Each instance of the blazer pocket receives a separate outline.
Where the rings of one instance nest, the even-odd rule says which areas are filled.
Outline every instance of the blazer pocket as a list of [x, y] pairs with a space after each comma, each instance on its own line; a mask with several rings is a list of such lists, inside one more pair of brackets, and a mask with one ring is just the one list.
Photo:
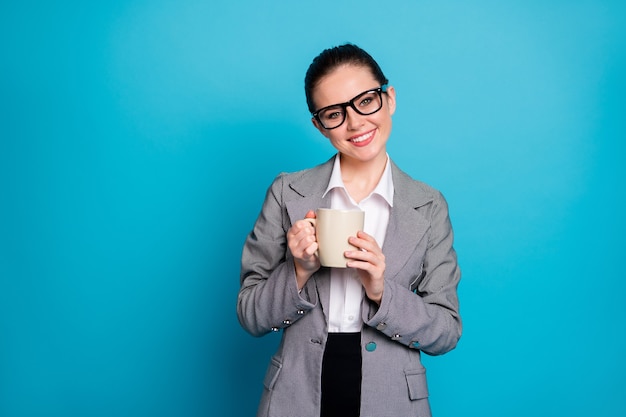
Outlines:
[[409, 288], [411, 292], [417, 293], [418, 291], [418, 287], [420, 283], [423, 279], [426, 274], [426, 272], [423, 267], [423, 263], [420, 268], [420, 272], [412, 282], [410, 283]]
[[282, 363], [275, 358], [272, 358], [269, 365], [263, 382], [266, 389], [272, 390], [275, 384], [279, 374], [282, 368]]
[[410, 400], [416, 400], [428, 398], [429, 394], [426, 380], [425, 369], [416, 369], [414, 370], [406, 370], [405, 373], [408, 388], [409, 396]]

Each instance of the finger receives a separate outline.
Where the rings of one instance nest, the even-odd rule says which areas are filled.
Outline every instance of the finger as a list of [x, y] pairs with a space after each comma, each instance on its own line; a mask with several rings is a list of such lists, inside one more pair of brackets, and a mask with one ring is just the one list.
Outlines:
[[383, 259], [372, 257], [366, 259], [362, 259], [354, 257], [347, 262], [347, 266], [358, 270], [367, 272], [373, 276], [382, 276], [386, 268], [385, 260]]
[[356, 238], [359, 239], [369, 242], [370, 242], [377, 245], [377, 241], [376, 240], [373, 236], [366, 233], [362, 231], [358, 231], [356, 235]]
[[300, 240], [306, 236], [310, 236], [315, 234], [315, 230], [309, 222], [304, 220], [302, 220], [297, 222], [292, 226], [288, 232], [288, 239]]
[[356, 262], [367, 263], [375, 266], [380, 264], [384, 261], [382, 258], [371, 252], [363, 251], [348, 251], [343, 255], [347, 258]]
[[318, 249], [318, 245], [317, 242], [314, 241], [306, 247], [303, 251], [303, 252], [307, 257], [308, 258], [314, 258]]
[[363, 281], [365, 278], [364, 285], [369, 285], [374, 282], [372, 280], [376, 281], [382, 279], [384, 276], [384, 268], [375, 266], [368, 262], [351, 261], [346, 264], [350, 268], [354, 268]]
[[[317, 245], [315, 234], [306, 231], [302, 231], [295, 236], [294, 241], [295, 246], [299, 251], [301, 253], [308, 249], [312, 245]], [[318, 249], [308, 251], [311, 253], [315, 252]]]
[[359, 238], [369, 241], [374, 242], [376, 241], [374, 237], [370, 235], [363, 231], [358, 231], [356, 236]]
[[297, 256], [301, 253], [310, 245], [315, 242], [315, 238], [314, 233], [305, 229], [294, 228], [288, 235], [288, 244], [290, 249], [295, 256]]
[[360, 237], [349, 237], [349, 243], [354, 246], [360, 249], [365, 251], [378, 253], [382, 253], [382, 251], [375, 240], [376, 239], [364, 239]]

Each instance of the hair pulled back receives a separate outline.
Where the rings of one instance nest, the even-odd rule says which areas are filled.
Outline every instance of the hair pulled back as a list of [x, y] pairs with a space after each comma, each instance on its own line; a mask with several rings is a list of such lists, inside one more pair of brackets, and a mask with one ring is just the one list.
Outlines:
[[318, 56], [314, 58], [307, 71], [305, 77], [305, 92], [308, 109], [312, 114], [316, 109], [312, 99], [313, 90], [319, 81], [324, 77], [340, 66], [347, 65], [361, 66], [369, 69], [376, 80], [382, 85], [387, 84], [388, 81], [377, 62], [366, 51], [351, 43], [349, 43], [323, 50]]

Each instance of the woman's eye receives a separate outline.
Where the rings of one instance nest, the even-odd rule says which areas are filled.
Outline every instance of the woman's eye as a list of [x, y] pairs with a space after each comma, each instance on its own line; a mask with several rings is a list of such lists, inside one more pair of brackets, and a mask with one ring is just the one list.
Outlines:
[[324, 118], [330, 120], [340, 118], [342, 117], [342, 112], [340, 111], [331, 111], [333, 112], [329, 112], [324, 115]]

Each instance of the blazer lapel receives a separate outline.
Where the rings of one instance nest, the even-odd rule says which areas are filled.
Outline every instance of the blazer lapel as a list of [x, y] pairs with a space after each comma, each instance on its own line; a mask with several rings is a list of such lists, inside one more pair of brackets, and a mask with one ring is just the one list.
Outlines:
[[385, 274], [387, 279], [393, 279], [402, 269], [415, 249], [415, 243], [422, 239], [430, 226], [428, 222], [416, 209], [433, 200], [420, 192], [413, 186], [414, 181], [403, 172], [392, 162], [392, 174], [394, 185], [394, 205], [391, 211], [389, 222], [382, 250], [386, 259], [386, 269]]

